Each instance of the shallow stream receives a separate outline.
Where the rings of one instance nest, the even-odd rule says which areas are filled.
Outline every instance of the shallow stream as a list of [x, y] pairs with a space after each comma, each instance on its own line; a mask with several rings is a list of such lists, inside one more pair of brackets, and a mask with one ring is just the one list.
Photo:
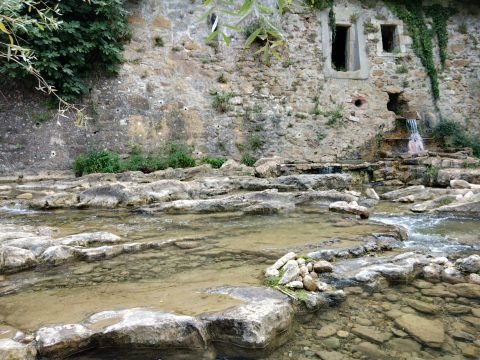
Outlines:
[[[123, 210], [113, 211], [64, 211], [36, 212], [4, 207], [0, 212], [0, 227], [5, 224], [48, 226], [58, 229], [54, 236], [58, 237], [85, 232], [108, 231], [120, 236], [125, 242], [138, 242], [174, 239], [183, 239], [175, 245], [163, 249], [122, 255], [108, 260], [93, 262], [79, 262], [51, 268], [42, 268], [4, 276], [4, 280], [0, 285], [0, 328], [11, 326], [24, 331], [32, 331], [43, 325], [80, 322], [92, 313], [105, 310], [141, 307], [191, 315], [220, 310], [235, 305], [237, 301], [222, 295], [208, 293], [208, 289], [224, 286], [258, 286], [263, 282], [262, 271], [289, 250], [304, 253], [318, 249], [351, 247], [371, 233], [385, 231], [386, 224], [402, 224], [409, 230], [410, 239], [400, 251], [415, 249], [439, 254], [478, 253], [480, 249], [480, 227], [477, 219], [442, 216], [408, 215], [381, 211], [369, 221], [359, 221], [352, 217], [331, 213], [321, 208], [304, 208], [297, 212], [282, 216], [242, 216], [238, 214], [204, 215], [144, 215]], [[296, 328], [291, 342], [271, 355], [268, 359], [305, 358], [321, 358], [321, 352], [337, 352], [340, 359], [359, 358], [369, 351], [378, 351], [388, 357], [402, 359], [413, 353], [423, 359], [457, 355], [463, 360], [462, 349], [455, 342], [444, 349], [437, 350], [425, 349], [393, 334], [391, 340], [375, 345], [378, 349], [363, 349], [360, 345], [364, 341], [349, 332], [353, 323], [361, 322], [380, 331], [390, 331], [392, 320], [385, 315], [388, 310], [408, 308], [404, 304], [404, 296], [419, 297], [417, 289], [405, 286], [389, 288], [378, 294], [371, 294], [359, 289], [347, 289], [348, 299], [341, 307], [303, 316]], [[452, 320], [448, 314], [438, 314], [450, 326], [465, 327], [478, 337], [480, 329], [462, 320]], [[332, 323], [336, 324], [335, 332], [320, 337], [321, 328]], [[449, 299], [433, 298], [425, 301], [447, 303]], [[397, 346], [408, 344], [410, 352], [400, 351]], [[469, 302], [468, 306], [479, 308], [477, 303]]]

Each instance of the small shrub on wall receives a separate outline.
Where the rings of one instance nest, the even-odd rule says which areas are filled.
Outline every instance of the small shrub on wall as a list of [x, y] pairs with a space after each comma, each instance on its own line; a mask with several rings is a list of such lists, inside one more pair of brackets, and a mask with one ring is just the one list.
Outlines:
[[[58, 30], [37, 27], [33, 25], [28, 25], [23, 28], [16, 29], [15, 33], [20, 40], [20, 44], [25, 46], [34, 51], [36, 58], [32, 63], [49, 84], [54, 86], [65, 99], [70, 101], [89, 90], [84, 78], [100, 73], [107, 75], [116, 74], [122, 61], [123, 43], [130, 38], [130, 32], [127, 25], [126, 12], [123, 7], [124, 0], [92, 0], [88, 1], [74, 0], [46, 0], [45, 4], [52, 7], [58, 4], [61, 15], [59, 19], [62, 22]], [[13, 62], [2, 60], [0, 64], [0, 76], [7, 76], [18, 79], [25, 79], [31, 76], [24, 68]], [[24, 16], [36, 16], [36, 12], [29, 13], [26, 8]]]

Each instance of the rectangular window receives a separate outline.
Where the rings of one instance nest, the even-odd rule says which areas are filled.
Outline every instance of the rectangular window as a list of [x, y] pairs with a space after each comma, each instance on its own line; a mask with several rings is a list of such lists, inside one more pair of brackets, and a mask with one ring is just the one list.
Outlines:
[[397, 25], [383, 24], [381, 26], [381, 30], [383, 50], [385, 52], [390, 53], [401, 50], [399, 48], [399, 38], [398, 36]]
[[348, 69], [349, 45], [348, 47], [349, 34], [350, 26], [337, 25], [336, 28], [335, 40], [332, 46], [331, 58], [332, 62], [332, 67], [337, 71], [347, 71]]

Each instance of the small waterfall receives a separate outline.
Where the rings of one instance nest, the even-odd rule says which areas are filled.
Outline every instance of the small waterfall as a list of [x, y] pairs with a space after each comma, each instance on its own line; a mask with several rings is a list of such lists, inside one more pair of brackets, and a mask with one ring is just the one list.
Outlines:
[[408, 146], [408, 153], [411, 154], [415, 154], [421, 152], [425, 150], [424, 147], [423, 140], [421, 136], [418, 131], [418, 127], [416, 119], [407, 119], [407, 124], [410, 134]]

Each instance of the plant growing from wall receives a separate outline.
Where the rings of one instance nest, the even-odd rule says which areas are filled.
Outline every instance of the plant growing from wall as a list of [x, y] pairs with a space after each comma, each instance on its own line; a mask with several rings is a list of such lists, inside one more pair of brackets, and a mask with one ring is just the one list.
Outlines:
[[[392, 12], [402, 20], [407, 25], [409, 33], [412, 38], [413, 44], [413, 50], [420, 59], [430, 79], [432, 92], [434, 100], [438, 100], [440, 96], [439, 90], [438, 73], [435, 66], [433, 56], [432, 37], [432, 33], [436, 34], [438, 38], [440, 49], [440, 56], [442, 60], [442, 67], [446, 58], [446, 50], [448, 42], [448, 36], [446, 28], [448, 17], [453, 14], [453, 9], [436, 5], [423, 8], [421, 0], [405, 0], [401, 1], [385, 0], [385, 2]], [[428, 27], [425, 18], [425, 14], [432, 17], [434, 23], [432, 32]]]

